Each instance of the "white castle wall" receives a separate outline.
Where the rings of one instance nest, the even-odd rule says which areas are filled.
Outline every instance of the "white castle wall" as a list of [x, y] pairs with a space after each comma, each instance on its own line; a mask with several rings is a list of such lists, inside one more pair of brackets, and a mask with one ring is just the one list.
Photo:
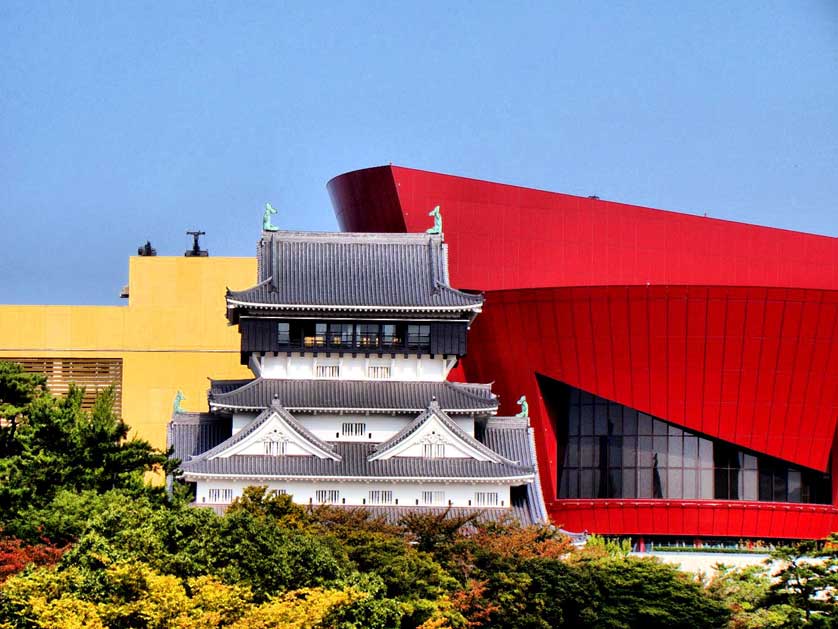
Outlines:
[[[319, 438], [325, 441], [342, 441], [378, 443], [388, 440], [413, 420], [416, 416], [404, 415], [372, 414], [311, 414], [295, 413], [294, 417]], [[232, 434], [236, 434], [256, 417], [256, 413], [234, 413], [232, 424]], [[471, 416], [454, 415], [452, 418], [458, 426], [468, 434], [474, 437], [474, 422]], [[366, 429], [362, 435], [358, 436], [342, 435], [342, 423], [366, 423]]]
[[[393, 357], [339, 356], [335, 353], [332, 356], [294, 353], [286, 355], [265, 356], [260, 359], [258, 371], [254, 368], [254, 372], [264, 378], [303, 379], [378, 380], [415, 381], [444, 381], [457, 361], [455, 357], [406, 356], [402, 355]], [[330, 369], [337, 366], [337, 371]]]
[[[283, 490], [292, 495], [295, 503], [302, 504], [318, 504], [316, 492], [320, 490], [335, 490], [339, 492], [338, 503], [353, 506], [372, 506], [369, 501], [369, 492], [376, 490], [393, 491], [393, 506], [416, 506], [417, 502], [421, 506], [430, 506], [423, 501], [423, 492], [443, 492], [441, 497], [437, 493], [436, 498], [442, 501], [438, 506], [447, 506], [450, 500], [451, 506], [460, 507], [477, 506], [476, 492], [498, 493], [498, 506], [484, 508], [509, 508], [509, 486], [493, 483], [480, 483], [468, 484], [416, 482], [391, 483], [354, 481], [340, 482], [261, 482], [270, 490]], [[230, 490], [232, 498], [240, 497], [245, 487], [256, 484], [252, 481], [220, 480], [198, 481], [196, 491], [196, 504], [224, 504], [229, 501], [210, 501], [210, 489]]]

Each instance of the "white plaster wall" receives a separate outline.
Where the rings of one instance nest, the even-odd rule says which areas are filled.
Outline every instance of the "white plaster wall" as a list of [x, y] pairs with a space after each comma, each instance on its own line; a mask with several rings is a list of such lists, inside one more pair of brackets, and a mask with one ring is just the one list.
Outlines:
[[370, 376], [369, 366], [389, 366], [391, 371], [391, 380], [402, 381], [444, 381], [456, 361], [451, 357], [437, 356], [433, 358], [429, 356], [399, 355], [395, 357], [374, 357], [344, 355], [340, 357], [335, 353], [330, 357], [325, 354], [316, 355], [295, 353], [286, 355], [264, 356], [261, 360], [261, 378], [311, 379], [316, 378], [316, 365], [340, 365], [340, 380], [379, 380]]
[[[390, 438], [414, 419], [413, 417], [382, 414], [325, 414], [321, 415], [307, 414], [294, 415], [302, 424], [319, 438], [325, 441], [336, 441], [380, 443]], [[366, 423], [366, 430], [364, 434], [356, 437], [342, 435], [342, 423]], [[369, 433], [373, 433], [370, 439]]]
[[316, 504], [316, 491], [337, 489], [340, 493], [339, 504], [354, 506], [369, 506], [369, 490], [392, 490], [394, 501], [398, 499], [398, 506], [416, 506], [417, 502], [421, 506], [426, 506], [422, 499], [422, 491], [444, 491], [444, 502], [441, 506], [447, 506], [449, 501], [456, 507], [476, 506], [475, 492], [497, 492], [499, 500], [498, 508], [509, 508], [509, 486], [493, 483], [413, 483], [409, 482], [395, 483], [350, 481], [346, 482], [302, 482], [262, 482], [227, 480], [198, 481], [196, 491], [196, 504], [210, 504], [208, 494], [210, 488], [233, 489], [233, 497], [240, 497], [245, 487], [255, 484], [266, 485], [269, 490], [284, 490], [293, 496], [294, 503], [303, 504]]
[[234, 413], [232, 420], [232, 430], [231, 434], [235, 434], [250, 423], [257, 415], [254, 413]]
[[[344, 441], [380, 443], [390, 438], [412, 421], [419, 415], [359, 414], [318, 414], [296, 413], [295, 418], [319, 438], [325, 441]], [[233, 413], [231, 434], [235, 434], [248, 425], [258, 415], [255, 413]], [[345, 436], [341, 435], [342, 423], [347, 422], [359, 422], [366, 423], [367, 429], [364, 435], [357, 437]], [[460, 428], [470, 435], [474, 437], [474, 422], [472, 416], [454, 416], [453, 419]], [[371, 431], [372, 437], [368, 437]]]

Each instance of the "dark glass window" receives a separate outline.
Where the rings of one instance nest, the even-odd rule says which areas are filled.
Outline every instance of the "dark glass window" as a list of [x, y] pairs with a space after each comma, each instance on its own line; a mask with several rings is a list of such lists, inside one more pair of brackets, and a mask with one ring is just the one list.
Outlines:
[[326, 345], [327, 329], [327, 324], [319, 322], [314, 324], [313, 329], [309, 324], [306, 328], [306, 331], [304, 337], [304, 347], [323, 347]]
[[385, 348], [396, 348], [401, 346], [402, 342], [401, 336], [398, 332], [397, 324], [383, 324], [381, 327], [381, 346]]
[[277, 325], [277, 341], [279, 345], [286, 345], [290, 344], [290, 322], [279, 322]]
[[829, 475], [792, 466], [778, 460], [745, 452], [732, 444], [699, 436], [649, 415], [566, 386], [559, 417], [564, 432], [560, 445], [564, 452], [564, 463], [560, 472], [559, 498], [652, 498], [750, 500], [819, 503], [831, 503], [831, 480]]
[[739, 485], [742, 453], [734, 446], [721, 443], [714, 443], [714, 464], [715, 470], [714, 479], [714, 497], [718, 499], [736, 500], [740, 498]]
[[356, 346], [360, 348], [377, 348], [379, 345], [379, 334], [380, 326], [377, 324], [357, 324], [357, 333]]
[[347, 323], [330, 323], [329, 325], [328, 344], [333, 347], [351, 347], [353, 342], [354, 325]]
[[411, 349], [430, 349], [430, 325], [409, 324], [407, 327], [407, 347]]

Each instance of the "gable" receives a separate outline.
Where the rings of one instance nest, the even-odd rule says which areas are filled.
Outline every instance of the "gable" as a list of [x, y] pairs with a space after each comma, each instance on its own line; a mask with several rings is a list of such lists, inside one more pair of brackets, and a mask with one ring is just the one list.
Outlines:
[[206, 453], [205, 458], [210, 459], [239, 456], [311, 456], [336, 460], [340, 458], [327, 444], [316, 437], [300, 424], [282, 407], [274, 405], [256, 418], [251, 423], [213, 450]]
[[465, 458], [479, 461], [510, 462], [478, 442], [462, 430], [433, 403], [431, 407], [391, 440], [383, 444], [369, 457], [369, 461], [403, 457], [461, 459]]

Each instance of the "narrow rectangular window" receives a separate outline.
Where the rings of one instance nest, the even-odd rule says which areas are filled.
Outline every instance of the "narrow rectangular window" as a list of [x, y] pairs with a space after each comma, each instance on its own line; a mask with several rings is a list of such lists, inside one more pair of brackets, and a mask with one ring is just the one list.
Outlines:
[[370, 490], [368, 494], [368, 502], [372, 505], [382, 505], [393, 504], [393, 492], [390, 490]]
[[340, 378], [340, 368], [339, 364], [317, 364], [315, 367], [315, 378]]
[[425, 505], [441, 505], [445, 504], [445, 491], [422, 491], [422, 503]]
[[426, 458], [445, 458], [445, 443], [424, 443], [423, 446], [423, 456]]
[[338, 504], [340, 498], [340, 494], [339, 490], [317, 490], [315, 498], [316, 502], [322, 504]]
[[266, 455], [273, 455], [277, 456], [281, 455], [285, 455], [287, 451], [287, 442], [283, 440], [279, 441], [267, 440], [264, 443], [264, 451]]
[[388, 365], [368, 365], [368, 379], [384, 380], [391, 379], [392, 373], [391, 367]]
[[363, 436], [366, 431], [366, 424], [361, 422], [346, 422], [342, 424], [342, 431], [341, 429], [342, 436], [347, 436], [354, 437]]
[[498, 506], [499, 502], [499, 494], [496, 492], [475, 492], [475, 502], [476, 506], [483, 506], [487, 507], [492, 506]]
[[282, 346], [286, 346], [290, 344], [290, 322], [279, 322], [277, 325], [277, 341], [278, 345]]
[[210, 488], [208, 491], [208, 499], [211, 504], [225, 504], [231, 502], [233, 498], [233, 490], [230, 488], [223, 489], [219, 488]]

